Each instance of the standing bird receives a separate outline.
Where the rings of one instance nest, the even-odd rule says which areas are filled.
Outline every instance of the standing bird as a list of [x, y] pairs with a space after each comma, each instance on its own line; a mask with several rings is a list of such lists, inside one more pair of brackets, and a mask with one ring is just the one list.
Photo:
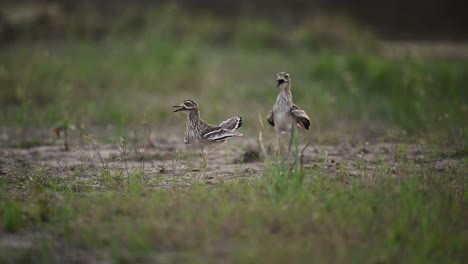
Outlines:
[[231, 117], [225, 120], [218, 125], [212, 125], [201, 120], [198, 104], [192, 100], [184, 100], [183, 103], [177, 106], [172, 106], [175, 108], [174, 112], [184, 111], [187, 115], [187, 122], [184, 140], [184, 144], [189, 144], [194, 147], [202, 150], [204, 165], [205, 170], [206, 168], [206, 157], [205, 148], [209, 146], [214, 146], [226, 142], [227, 139], [233, 137], [239, 137], [244, 135], [235, 131], [242, 126], [242, 117], [239, 116]]
[[309, 129], [310, 125], [310, 120], [306, 112], [296, 105], [293, 104], [291, 90], [291, 82], [290, 75], [285, 72], [280, 72], [276, 74], [277, 80], [277, 86], [280, 90], [279, 94], [276, 99], [273, 109], [269, 112], [267, 119], [268, 123], [274, 127], [276, 131], [278, 139], [278, 152], [280, 151], [281, 141], [281, 133], [290, 133], [291, 140], [289, 146], [289, 150], [290, 150], [295, 127]]

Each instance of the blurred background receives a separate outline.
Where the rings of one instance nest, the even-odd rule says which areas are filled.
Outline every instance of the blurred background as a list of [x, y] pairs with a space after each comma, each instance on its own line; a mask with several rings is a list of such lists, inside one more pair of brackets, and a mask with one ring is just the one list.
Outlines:
[[63, 120], [105, 128], [111, 127], [124, 132], [130, 129], [142, 129], [142, 124], [148, 123], [158, 131], [183, 130], [182, 120], [170, 113], [170, 106], [188, 98], [198, 101], [204, 118], [211, 123], [230, 115], [243, 115], [246, 121], [245, 130], [255, 132], [263, 126], [259, 120], [264, 120], [278, 92], [275, 88], [275, 72], [288, 70], [293, 80], [293, 93], [296, 103], [306, 110], [312, 118], [314, 136], [338, 130], [346, 132], [351, 130], [370, 131], [386, 136], [404, 135], [416, 138], [421, 135], [464, 147], [468, 132], [468, 45], [468, 27], [468, 2], [426, 0], [400, 1], [343, 0], [241, 1], [203, 0], [199, 1], [100, 0], [96, 1], [51, 0], [47, 1], [5, 1], [0, 1], [0, 122], [3, 128], [2, 145], [11, 144], [13, 138], [22, 138], [19, 144], [26, 144], [27, 138], [41, 138], [40, 129], [47, 131], [55, 123]]
[[417, 39], [426, 40], [466, 40], [468, 33], [468, 19], [465, 12], [468, 8], [466, 1], [458, 0], [440, 1], [436, 0], [386, 1], [359, 0], [350, 2], [345, 0], [294, 0], [286, 2], [276, 0], [272, 1], [260, 0], [252, 1], [182, 0], [175, 1], [127, 0], [84, 0], [80, 1], [64, 0], [1, 0], [2, 9], [1, 26], [2, 40], [7, 42], [28, 32], [26, 29], [31, 22], [35, 24], [43, 30], [35, 33], [49, 36], [60, 33], [59, 29], [64, 26], [82, 28], [91, 27], [92, 21], [84, 21], [92, 18], [96, 19], [94, 26], [100, 28], [102, 35], [112, 27], [110, 23], [117, 23], [116, 19], [122, 23], [129, 22], [117, 18], [122, 16], [136, 23], [125, 25], [129, 28], [145, 22], [148, 11], [154, 9], [161, 9], [168, 5], [175, 5], [191, 13], [213, 15], [224, 18], [246, 17], [251, 16], [255, 18], [261, 17], [272, 19], [279, 24], [300, 24], [304, 19], [324, 14], [333, 14], [347, 17], [359, 23], [369, 26], [380, 35], [387, 39], [413, 40]]

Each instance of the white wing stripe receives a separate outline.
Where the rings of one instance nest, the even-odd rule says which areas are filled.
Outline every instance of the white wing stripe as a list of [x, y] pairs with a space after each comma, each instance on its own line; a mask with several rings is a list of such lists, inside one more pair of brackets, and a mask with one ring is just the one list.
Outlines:
[[214, 130], [207, 133], [202, 136], [207, 137], [208, 137], [212, 134], [224, 132], [222, 131], [226, 129], [220, 128], [215, 130]]
[[231, 131], [224, 129], [220, 128], [222, 129], [218, 129], [205, 134], [203, 136], [206, 140], [213, 141], [220, 141], [230, 137], [241, 136], [242, 136], [242, 134], [237, 132]]

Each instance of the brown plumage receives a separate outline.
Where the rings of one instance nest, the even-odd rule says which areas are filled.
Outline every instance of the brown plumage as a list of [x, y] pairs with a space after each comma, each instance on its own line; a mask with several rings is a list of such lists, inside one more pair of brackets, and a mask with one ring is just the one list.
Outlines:
[[[291, 109], [290, 112], [293, 117], [296, 121], [297, 128], [306, 129], [308, 130], [310, 126], [310, 120], [305, 111], [303, 110], [298, 106], [294, 104], [293, 104]], [[274, 115], [272, 110], [271, 110], [268, 115], [267, 120], [270, 125], [274, 127], [275, 127], [274, 119], [273, 115]]]
[[242, 136], [242, 134], [234, 131], [241, 127], [242, 123], [242, 117], [238, 116], [229, 118], [217, 125], [212, 125], [205, 122], [200, 118], [199, 108], [196, 102], [192, 100], [185, 100], [181, 105], [173, 107], [175, 112], [183, 111], [187, 113], [187, 125], [184, 140], [185, 144], [191, 144], [198, 145], [201, 147], [214, 143], [220, 143], [231, 137]]
[[304, 110], [303, 110], [292, 102], [291, 86], [291, 82], [290, 75], [284, 72], [278, 72], [277, 75], [277, 87], [281, 90], [276, 100], [272, 110], [268, 113], [267, 121], [276, 129], [278, 133], [290, 132], [292, 128], [291, 126], [295, 123], [298, 128], [309, 129], [310, 125], [310, 119]]
[[269, 113], [267, 119], [268, 123], [275, 128], [276, 132], [278, 136], [278, 149], [280, 144], [280, 135], [283, 133], [292, 133], [295, 127], [308, 130], [310, 126], [310, 119], [305, 111], [298, 106], [293, 104], [291, 90], [291, 82], [290, 75], [285, 72], [280, 72], [276, 74], [277, 80], [277, 86], [280, 90], [279, 94], [276, 99], [273, 109]]
[[184, 139], [184, 144], [189, 144], [194, 147], [202, 150], [204, 161], [204, 165], [206, 168], [206, 157], [205, 148], [210, 145], [216, 145], [220, 143], [226, 142], [227, 139], [233, 137], [239, 137], [244, 135], [235, 131], [242, 126], [242, 117], [238, 116], [232, 117], [225, 120], [218, 125], [212, 125], [205, 122], [201, 119], [198, 104], [192, 100], [185, 100], [182, 104], [177, 106], [173, 106], [175, 112], [184, 111], [187, 115], [187, 121]]

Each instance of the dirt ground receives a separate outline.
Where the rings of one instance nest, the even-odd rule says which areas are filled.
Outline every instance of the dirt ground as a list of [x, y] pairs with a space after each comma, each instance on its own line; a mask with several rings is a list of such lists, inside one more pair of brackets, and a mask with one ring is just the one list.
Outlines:
[[[113, 173], [132, 171], [137, 167], [150, 179], [158, 177], [158, 186], [163, 187], [175, 182], [188, 184], [193, 180], [199, 180], [207, 183], [216, 184], [231, 180], [243, 180], [264, 175], [266, 163], [259, 151], [258, 139], [254, 137], [245, 137], [241, 139], [235, 139], [208, 152], [208, 166], [205, 173], [201, 168], [203, 161], [201, 155], [188, 149], [177, 135], [173, 136], [152, 139], [153, 146], [134, 147], [130, 144], [123, 146], [116, 143], [93, 144], [80, 142], [71, 143], [70, 151], [64, 151], [60, 140], [54, 140], [51, 144], [36, 146], [28, 148], [14, 148], [10, 147], [0, 149], [0, 174], [7, 175], [14, 173], [30, 172], [34, 169], [46, 167], [54, 176], [61, 177], [70, 176], [79, 170], [81, 175], [96, 177], [101, 169], [108, 166]], [[373, 174], [384, 163], [389, 174], [398, 175], [398, 162], [402, 160], [412, 160], [416, 166], [423, 166], [443, 170], [447, 170], [460, 164], [461, 158], [457, 159], [456, 155], [434, 155], [431, 150], [418, 144], [380, 141], [372, 141], [338, 142], [327, 144], [310, 144], [304, 151], [303, 163], [305, 169], [320, 168], [332, 176], [344, 170], [345, 175], [353, 177]], [[264, 144], [270, 153], [269, 158], [273, 157], [273, 140], [265, 140]], [[304, 148], [306, 144], [300, 144], [299, 151]], [[294, 159], [292, 155], [288, 162], [293, 163]]]

